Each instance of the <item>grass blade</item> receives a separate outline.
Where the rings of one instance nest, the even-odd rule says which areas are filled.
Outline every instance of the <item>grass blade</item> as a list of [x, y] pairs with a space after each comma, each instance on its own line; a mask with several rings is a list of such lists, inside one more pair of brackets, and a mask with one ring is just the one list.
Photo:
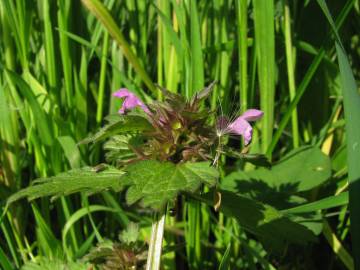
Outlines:
[[[288, 82], [290, 97], [290, 101], [294, 100], [295, 94], [295, 68], [294, 53], [294, 49], [292, 45], [291, 22], [290, 11], [289, 4], [287, 0], [285, 0], [284, 9], [285, 38], [286, 60], [287, 64]], [[292, 113], [292, 130], [293, 144], [294, 148], [299, 147], [300, 143], [298, 123], [298, 115], [295, 107]]]
[[262, 147], [264, 153], [270, 144], [272, 139], [274, 116], [274, 106], [275, 84], [275, 46], [274, 23], [274, 5], [273, 0], [269, 0], [265, 1], [261, 0], [253, 0], [254, 12], [255, 35], [256, 41], [256, 49], [258, 64], [258, 73], [260, 88], [260, 98], [261, 108], [264, 112], [264, 117], [262, 121]]
[[126, 40], [121, 31], [116, 24], [113, 18], [109, 12], [106, 8], [100, 1], [96, 0], [82, 0], [83, 4], [102, 22], [104, 26], [122, 49], [125, 56], [130, 63], [141, 78], [150, 90], [155, 94], [157, 93], [157, 90], [151, 79], [144, 68], [141, 65], [135, 54], [134, 54]]
[[28, 84], [19, 76], [15, 73], [10, 71], [6, 71], [5, 73], [10, 81], [17, 86], [19, 90], [22, 95], [28, 102], [31, 108], [35, 121], [38, 130], [41, 134], [41, 139], [45, 145], [52, 145], [54, 136], [51, 128], [48, 119], [47, 115], [38, 102], [36, 98]]
[[12, 266], [10, 261], [7, 257], [5, 253], [1, 247], [0, 248], [0, 266], [1, 266], [3, 270], [13, 270], [14, 268]]
[[201, 35], [199, 17], [197, 9], [197, 1], [190, 1], [190, 34], [191, 36], [190, 41], [191, 47], [190, 45], [191, 51], [191, 64], [190, 62], [191, 70], [191, 86], [187, 94], [187, 97], [191, 97], [196, 92], [200, 90], [204, 87], [204, 71], [202, 51], [201, 44]]
[[228, 270], [229, 268], [230, 259], [231, 243], [230, 243], [226, 249], [226, 250], [221, 260], [220, 265], [218, 269], [221, 270]]
[[305, 213], [310, 212], [327, 209], [344, 205], [347, 205], [349, 196], [348, 192], [344, 192], [340, 194], [328, 197], [321, 199], [317, 201], [298, 206], [289, 209], [283, 210], [281, 211], [284, 213], [294, 214], [299, 213]]
[[237, 33], [238, 37], [238, 42], [239, 54], [238, 58], [239, 66], [239, 78], [240, 104], [240, 108], [243, 113], [248, 107], [248, 82], [247, 67], [248, 63], [247, 54], [247, 30], [248, 32], [247, 25], [247, 11], [248, 13], [247, 6], [247, 0], [236, 0], [235, 5], [236, 3], [236, 10], [238, 29]]
[[331, 228], [327, 221], [324, 221], [324, 226], [323, 233], [326, 239], [333, 250], [336, 255], [337, 253], [337, 255], [347, 268], [347, 269], [352, 270], [354, 269], [354, 263], [353, 259], [339, 240]]

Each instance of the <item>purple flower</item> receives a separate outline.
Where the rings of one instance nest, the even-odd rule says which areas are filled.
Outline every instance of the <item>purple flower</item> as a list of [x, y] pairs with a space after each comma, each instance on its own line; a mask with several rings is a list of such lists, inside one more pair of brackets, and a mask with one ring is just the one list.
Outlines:
[[125, 88], [121, 88], [112, 95], [119, 98], [124, 98], [124, 100], [121, 107], [118, 112], [121, 114], [123, 114], [127, 111], [139, 106], [145, 113], [150, 114], [152, 114], [151, 113], [145, 104], [134, 94], [127, 89]]
[[252, 136], [252, 131], [253, 131], [251, 126], [249, 123], [250, 121], [254, 121], [259, 119], [263, 116], [263, 112], [259, 110], [254, 109], [250, 109], [246, 111], [242, 114], [242, 115], [235, 119], [233, 122], [229, 123], [228, 119], [224, 117], [219, 118], [217, 122], [217, 128], [218, 132], [217, 132], [219, 136], [226, 134], [230, 134], [239, 135], [243, 136], [245, 145], [248, 145], [251, 140]]

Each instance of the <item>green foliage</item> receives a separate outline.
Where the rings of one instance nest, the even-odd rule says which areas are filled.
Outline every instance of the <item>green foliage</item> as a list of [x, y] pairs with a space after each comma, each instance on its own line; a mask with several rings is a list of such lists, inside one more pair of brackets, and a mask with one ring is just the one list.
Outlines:
[[341, 79], [343, 98], [344, 96], [344, 107], [347, 133], [346, 137], [347, 143], [348, 171], [349, 169], [349, 202], [351, 211], [350, 215], [351, 223], [353, 254], [355, 261], [355, 269], [360, 269], [360, 216], [359, 218], [360, 209], [359, 205], [360, 201], [360, 168], [358, 164], [360, 156], [359, 137], [360, 139], [360, 97], [359, 90], [352, 71], [351, 66], [333, 20], [329, 10], [324, 0], [318, 0], [318, 2], [329, 22], [335, 34], [336, 38], [335, 44]]
[[1, 267], [5, 270], [12, 270], [13, 268], [13, 267], [10, 260], [6, 255], [6, 254], [2, 248], [0, 246], [0, 263]]
[[194, 192], [200, 188], [201, 184], [205, 184], [211, 187], [217, 183], [218, 173], [216, 169], [212, 168], [208, 162], [186, 163], [175, 165], [169, 162], [161, 162], [153, 160], [145, 160], [131, 164], [126, 167], [124, 172], [104, 164], [101, 164], [96, 167], [87, 167], [73, 170], [48, 178], [36, 180], [33, 185], [17, 192], [9, 197], [7, 201], [8, 205], [20, 199], [25, 198], [30, 200], [51, 195], [54, 199], [64, 195], [68, 195], [77, 192], [97, 193], [98, 192], [111, 189], [118, 192], [127, 186], [130, 186], [127, 192], [127, 203], [132, 204], [141, 199], [143, 206], [149, 206], [158, 210], [164, 207], [168, 201], [174, 200], [180, 192]]
[[285, 213], [304, 213], [316, 211], [346, 205], [348, 204], [348, 192], [344, 192], [340, 194], [332, 196], [317, 200], [317, 201], [297, 206], [282, 211]]
[[[235, 218], [244, 229], [256, 235], [262, 240], [264, 244], [275, 250], [280, 250], [288, 244], [307, 244], [308, 242], [315, 241], [315, 235], [307, 228], [293, 221], [272, 206], [258, 202], [243, 195], [224, 190], [220, 190], [222, 199], [221, 202], [220, 211], [227, 215]], [[207, 202], [211, 203], [212, 192], [203, 195]]]
[[229, 244], [228, 247], [227, 247], [225, 252], [221, 261], [218, 269], [221, 270], [225, 270], [229, 269], [230, 259], [231, 244]]
[[81, 141], [82, 144], [90, 143], [95, 143], [101, 140], [103, 140], [118, 134], [125, 134], [143, 131], [149, 131], [153, 129], [151, 125], [147, 119], [143, 116], [139, 115], [122, 115], [117, 114], [106, 117], [109, 123], [103, 127], [93, 135]]
[[155, 91], [155, 87], [152, 81], [146, 71], [141, 65], [138, 59], [132, 50], [130, 46], [123, 35], [121, 31], [116, 24], [116, 23], [111, 15], [104, 5], [98, 0], [83, 0], [84, 5], [101, 21], [112, 36], [117, 42], [123, 51], [124, 55], [133, 66], [138, 73], [149, 88], [150, 90]]
[[142, 269], [145, 261], [146, 255], [146, 251], [144, 246], [139, 240], [139, 228], [138, 224], [134, 223], [129, 223], [127, 228], [120, 233], [119, 238], [120, 242], [113, 242], [109, 240], [105, 240], [99, 243], [98, 243], [96, 247], [92, 248], [88, 254], [82, 258], [82, 261], [90, 262], [94, 265], [99, 267], [104, 270], [115, 270]]
[[46, 196], [52, 196], [56, 198], [60, 196], [67, 195], [77, 192], [84, 192], [93, 193], [111, 189], [115, 191], [119, 191], [129, 182], [119, 180], [124, 173], [113, 167], [105, 165], [100, 165], [97, 167], [86, 167], [65, 172], [53, 177], [36, 180], [33, 185], [19, 191], [11, 195], [8, 199], [6, 204], [10, 204], [18, 200], [26, 197], [30, 200]]
[[[259, 228], [254, 229], [250, 227], [258, 224], [255, 221], [251, 224], [246, 224], [248, 230], [260, 235], [267, 234], [262, 237], [266, 243], [273, 243], [276, 248], [284, 246], [284, 243], [300, 243], [290, 237], [304, 240], [304, 243], [315, 240], [312, 233], [317, 234], [321, 233], [322, 223], [322, 217], [317, 213], [310, 213], [303, 215], [295, 214], [300, 212], [288, 210], [282, 211], [276, 210], [291, 208], [303, 204], [308, 200], [298, 195], [313, 188], [320, 185], [330, 178], [331, 172], [330, 161], [328, 157], [315, 147], [302, 147], [292, 151], [286, 155], [275, 165], [270, 168], [261, 168], [247, 172], [241, 171], [234, 172], [225, 177], [221, 183], [221, 189], [232, 192], [222, 196], [226, 202], [225, 196], [241, 196], [232, 199], [243, 199], [249, 206], [245, 210], [236, 212], [237, 216], [241, 214], [244, 216], [238, 218], [239, 222], [244, 222], [244, 220], [249, 220], [246, 215], [260, 210], [265, 220], [268, 213], [270, 215], [269, 219], [279, 226], [285, 226], [277, 233], [286, 232], [283, 236], [277, 236], [271, 224], [265, 227], [265, 231]], [[324, 205], [320, 204], [312, 211], [323, 209]], [[267, 235], [274, 236], [278, 241], [267, 239]], [[289, 216], [282, 216], [286, 213], [293, 213]], [[286, 231], [286, 229], [291, 227], [294, 231]], [[230, 206], [223, 202], [225, 208]], [[229, 211], [233, 213], [236, 209], [223, 211]], [[277, 219], [275, 214], [280, 214]], [[251, 211], [251, 207], [257, 208]], [[246, 197], [249, 201], [245, 200]]]
[[218, 177], [218, 173], [216, 169], [212, 168], [208, 162], [200, 162], [194, 163], [188, 162], [175, 165], [169, 162], [160, 162], [152, 160], [145, 160], [130, 165], [124, 170], [128, 173], [124, 175], [124, 179], [131, 184], [126, 196], [128, 204], [132, 204], [140, 200], [144, 206], [150, 206], [158, 210], [163, 208], [168, 201], [175, 199], [180, 192], [195, 192], [203, 183], [211, 187], [215, 185]]
[[30, 262], [24, 265], [21, 269], [22, 270], [63, 270], [67, 269], [76, 270], [88, 270], [90, 266], [91, 265], [86, 263], [70, 262], [65, 262], [58, 259], [53, 260], [45, 258], [41, 258], [38, 262]]
[[272, 0], [265, 1], [259, 0], [254, 0], [253, 2], [255, 37], [258, 42], [255, 47], [258, 64], [259, 84], [261, 91], [261, 95], [260, 99], [261, 103], [261, 108], [264, 112], [264, 118], [262, 127], [263, 143], [262, 148], [264, 153], [270, 143], [272, 138], [274, 118], [274, 101], [275, 89], [276, 73], [275, 60], [274, 15], [274, 1]]
[[[146, 1], [86, 0], [82, 1], [62, 0], [1, 0], [0, 8], [0, 197], [2, 201], [43, 196], [62, 197], [51, 204], [47, 197], [31, 203], [11, 204], [6, 213], [0, 213], [0, 268], [7, 270], [31, 265], [37, 269], [76, 268], [75, 259], [80, 258], [102, 239], [111, 239], [114, 244], [117, 231], [124, 231], [129, 221], [139, 221], [139, 244], [150, 239], [148, 209], [126, 206], [125, 192], [117, 192], [134, 183], [126, 183], [123, 170], [128, 163], [150, 158], [176, 163], [185, 156], [189, 161], [211, 160], [217, 152], [225, 154], [218, 161], [222, 193], [224, 197], [222, 213], [215, 213], [206, 206], [183, 199], [166, 196], [176, 217], [167, 217], [164, 249], [169, 250], [162, 258], [163, 269], [281, 269], [285, 268], [304, 269], [314, 268], [353, 269], [349, 252], [352, 243], [356, 254], [358, 247], [358, 181], [358, 123], [359, 97], [356, 85], [360, 79], [359, 22], [360, 10], [358, 1], [279, 1], [244, 0], [186, 1], [166, 0]], [[169, 93], [182, 95], [181, 102], [201, 99], [200, 109], [208, 105], [212, 108], [195, 116], [198, 120], [209, 119], [199, 125], [192, 123], [186, 127], [204, 126], [202, 136], [195, 137], [185, 130], [161, 129], [156, 134], [142, 114], [114, 115], [104, 130], [96, 133], [103, 120], [103, 115], [116, 114], [121, 102], [113, 98], [112, 93], [123, 86], [134, 92], [148, 105], [167, 98]], [[232, 119], [248, 108], [259, 108], [266, 111], [263, 121], [255, 124], [251, 147], [242, 149], [235, 138], [229, 137], [229, 149], [220, 148], [215, 153], [214, 140], [204, 146], [199, 141], [213, 136], [212, 124], [216, 122], [216, 115], [223, 114]], [[297, 242], [299, 238], [314, 235], [322, 241], [304, 247], [291, 245]], [[275, 241], [276, 246], [290, 245], [282, 254], [271, 252], [268, 241]], [[189, 114], [177, 107], [169, 118], [188, 119]], [[211, 91], [196, 92], [211, 81], [218, 82]], [[105, 161], [117, 168], [103, 166], [81, 168]], [[265, 155], [281, 161], [271, 167]], [[307, 145], [318, 146], [324, 154], [317, 149], [295, 149]], [[268, 237], [269, 231], [274, 230], [280, 241]], [[171, 90], [167, 92], [156, 90], [156, 83]], [[277, 220], [287, 236], [282, 235], [275, 227]], [[77, 168], [73, 176], [58, 173]], [[82, 145], [78, 143], [84, 138], [96, 144]], [[141, 149], [140, 145], [148, 140], [150, 148]], [[237, 208], [240, 202], [245, 205], [242, 214]], [[213, 206], [212, 192], [206, 201]], [[250, 212], [256, 213], [258, 220], [252, 219]], [[192, 146], [188, 150], [182, 147], [190, 142]], [[175, 168], [180, 180], [185, 177]], [[172, 194], [184, 194], [181, 189]], [[328, 260], [318, 255], [326, 253]], [[120, 262], [118, 256], [110, 262]], [[146, 201], [147, 193], [139, 200]], [[174, 120], [174, 128], [181, 126]], [[163, 141], [174, 141], [171, 146]], [[36, 177], [44, 180], [32, 182]], [[62, 261], [65, 254], [69, 262]], [[89, 198], [87, 193], [97, 193]], [[106, 176], [113, 169], [115, 174]], [[328, 158], [332, 164], [330, 173]], [[135, 117], [127, 122], [126, 117]]]
[[119, 236], [120, 243], [121, 242], [125, 244], [130, 245], [136, 242], [139, 238], [139, 225], [135, 223], [131, 222], [128, 225], [127, 229], [122, 232]]
[[248, 162], [256, 166], [270, 167], [271, 165], [270, 161], [269, 160], [265, 155], [261, 154], [245, 154], [235, 150], [230, 147], [224, 147], [223, 151], [225, 155], [231, 157], [239, 159], [245, 162]]
[[320, 185], [330, 178], [331, 172], [330, 159], [316, 147], [304, 147], [293, 150], [286, 155], [275, 165], [270, 168], [261, 168], [250, 171], [240, 171], [234, 172], [225, 177], [221, 184], [221, 188], [238, 193], [245, 194], [264, 202], [283, 208], [289, 207], [295, 203], [297, 198], [292, 195], [309, 190]]

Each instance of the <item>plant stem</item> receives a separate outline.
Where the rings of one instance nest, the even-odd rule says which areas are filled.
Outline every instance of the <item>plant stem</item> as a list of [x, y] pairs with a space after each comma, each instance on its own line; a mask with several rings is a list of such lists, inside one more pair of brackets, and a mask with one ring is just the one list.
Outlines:
[[160, 269], [161, 259], [162, 245], [164, 229], [166, 213], [166, 208], [160, 212], [154, 215], [154, 217], [152, 227], [151, 237], [150, 241], [147, 261], [146, 270], [158, 270]]

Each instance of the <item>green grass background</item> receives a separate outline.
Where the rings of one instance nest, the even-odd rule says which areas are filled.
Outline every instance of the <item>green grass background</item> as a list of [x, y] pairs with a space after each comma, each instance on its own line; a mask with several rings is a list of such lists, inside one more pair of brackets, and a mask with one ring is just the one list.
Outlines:
[[[103, 124], [105, 115], [116, 112], [120, 104], [111, 94], [121, 87], [127, 87], [147, 102], [163, 98], [155, 83], [188, 97], [214, 80], [218, 82], [208, 104], [218, 115], [222, 113], [233, 116], [250, 108], [258, 108], [264, 111], [264, 117], [256, 126], [250, 152], [264, 153], [276, 162], [287, 152], [302, 145], [316, 145], [332, 159], [333, 177], [326, 183], [307, 195], [312, 202], [349, 190], [348, 204], [331, 211], [323, 210], [325, 215], [323, 231], [316, 243], [306, 247], [289, 248], [284, 254], [270, 254], [256, 239], [244, 231], [233, 219], [215, 215], [207, 208], [197, 203], [186, 204], [188, 222], [178, 223], [168, 217], [167, 243], [179, 235], [185, 238], [185, 247], [179, 251], [181, 259], [170, 251], [163, 258], [164, 269], [182, 269], [181, 262], [187, 262], [189, 269], [235, 269], [230, 265], [236, 261], [239, 269], [359, 269], [360, 247], [360, 98], [358, 85], [360, 72], [360, 10], [359, 1], [233, 0], [195, 1], [187, 0], [125, 1], [69, 0], [1, 0], [0, 6], [0, 198], [2, 202], [15, 191], [30, 184], [34, 178], [50, 176], [69, 169], [87, 165], [96, 165], [104, 160], [100, 146], [77, 146], [78, 142]], [[83, 194], [60, 198], [52, 204], [47, 198], [31, 203], [22, 202], [14, 205], [0, 221], [0, 268], [7, 270], [21, 267], [25, 263], [48, 258], [72, 261], [82, 257], [94, 244], [104, 238], [112, 238], [132, 220], [141, 222], [143, 240], [149, 238], [150, 220], [126, 207], [115, 194], [106, 192], [89, 198]], [[232, 168], [224, 167], [222, 171], [227, 172]], [[213, 241], [205, 241], [210, 235]], [[322, 209], [321, 200], [317, 208]]]

